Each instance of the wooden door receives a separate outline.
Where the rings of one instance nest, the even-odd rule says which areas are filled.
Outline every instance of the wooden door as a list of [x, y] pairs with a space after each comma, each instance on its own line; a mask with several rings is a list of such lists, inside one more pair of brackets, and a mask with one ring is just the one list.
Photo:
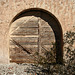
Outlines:
[[[49, 24], [39, 17], [31, 16], [26, 16], [28, 17], [23, 17], [19, 19], [12, 23], [11, 27], [10, 28], [10, 38], [9, 42], [10, 42], [9, 44], [10, 62], [23, 63], [34, 63], [35, 59], [35, 56], [32, 56], [37, 52], [43, 56], [44, 56], [44, 50], [51, 51], [53, 50], [51, 50], [52, 44], [52, 42], [55, 42], [55, 38], [54, 33], [52, 29]], [[55, 62], [56, 61], [55, 58], [54, 58], [52, 62]]]

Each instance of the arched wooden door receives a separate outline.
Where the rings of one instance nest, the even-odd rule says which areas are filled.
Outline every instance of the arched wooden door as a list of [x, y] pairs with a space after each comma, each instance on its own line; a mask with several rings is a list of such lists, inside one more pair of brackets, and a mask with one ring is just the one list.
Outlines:
[[28, 16], [20, 18], [13, 22], [10, 28], [10, 49], [9, 47], [10, 53], [10, 60], [11, 62], [22, 63], [34, 63], [35, 59], [35, 56], [33, 56], [37, 51], [40, 55], [44, 56], [44, 52], [45, 50], [50, 51], [51, 51], [52, 54], [51, 57], [52, 58], [51, 63], [54, 62], [52, 63], [56, 62], [56, 58], [55, 58], [56, 56], [55, 51], [54, 53], [51, 49], [52, 47], [52, 43], [56, 42], [55, 41], [55, 38], [54, 33], [52, 29], [48, 23], [48, 22], [45, 21], [39, 17], [32, 16]]
[[[43, 48], [45, 49], [46, 47], [46, 50], [49, 50], [51, 45], [50, 44], [52, 40], [54, 43], [54, 39], [56, 43], [56, 54], [55, 52], [56, 57], [55, 62], [61, 64], [63, 63], [63, 35], [62, 28], [57, 18], [51, 13], [46, 10], [39, 8], [31, 8], [29, 9], [24, 10], [16, 15], [12, 20], [10, 24], [10, 39], [14, 39], [15, 41], [13, 42], [17, 44], [21, 47], [17, 50], [19, 51], [20, 48], [21, 50], [21, 48], [25, 50], [23, 47], [24, 46], [25, 46], [25, 48], [30, 51], [30, 49], [32, 53], [35, 53], [37, 51], [40, 53], [42, 53], [42, 49], [44, 52]], [[22, 51], [24, 50], [22, 50], [18, 55], [16, 54], [17, 52], [14, 51], [16, 51], [18, 51], [13, 48], [15, 47], [11, 48], [11, 46], [9, 50], [10, 52], [10, 57], [12, 62], [26, 62], [28, 61], [24, 59], [26, 58], [29, 59], [25, 56], [23, 55], [27, 55], [22, 53], [26, 53]], [[9, 46], [13, 45], [12, 44], [11, 40]], [[34, 38], [31, 38], [31, 36], [33, 36], [34, 34]], [[18, 38], [18, 36], [21, 36], [21, 38]], [[15, 52], [15, 54], [16, 55], [13, 55], [14, 53]], [[23, 56], [21, 56], [21, 52], [22, 54]], [[22, 44], [23, 46], [19, 45]], [[25, 38], [22, 37], [26, 36], [25, 37]], [[21, 42], [18, 41], [22, 40], [21, 41]], [[28, 51], [26, 52], [30, 53]], [[51, 61], [54, 62], [54, 61], [55, 60]], [[20, 27], [23, 26], [25, 27]], [[27, 41], [29, 40], [30, 42]], [[17, 43], [19, 42], [20, 44]], [[29, 46], [27, 45], [30, 44]], [[32, 56], [31, 59], [32, 61]], [[33, 46], [34, 45], [36, 46]], [[17, 55], [17, 58], [16, 56]]]

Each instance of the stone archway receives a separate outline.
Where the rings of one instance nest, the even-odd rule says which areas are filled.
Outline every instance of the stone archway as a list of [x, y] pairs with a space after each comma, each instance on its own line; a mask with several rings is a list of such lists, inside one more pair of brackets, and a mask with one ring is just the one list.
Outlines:
[[[10, 27], [10, 31], [13, 31], [14, 29], [14, 28], [19, 29], [15, 27], [13, 28], [14, 24], [14, 22], [24, 17], [25, 17], [27, 21], [27, 17], [34, 17], [35, 19], [33, 21], [37, 19], [35, 18], [41, 18], [42, 21], [41, 22], [43, 23], [39, 24], [43, 26], [43, 24], [45, 28], [46, 27], [48, 23], [48, 29], [50, 26], [49, 32], [47, 36], [47, 37], [51, 38], [49, 36], [48, 37], [49, 33], [52, 34], [50, 33], [52, 31], [53, 34], [54, 32], [53, 36], [55, 36], [56, 46], [56, 62], [59, 63], [63, 63], [63, 41], [62, 30], [61, 26], [59, 22], [54, 15], [47, 11], [43, 9], [38, 8], [40, 9], [36, 8], [32, 8], [25, 10], [16, 15], [11, 22]], [[34, 29], [33, 32], [32, 30], [29, 30], [30, 31], [27, 30], [30, 35], [31, 32], [32, 31], [32, 35], [34, 32], [36, 36], [37, 32], [38, 34], [38, 31]], [[35, 26], [33, 27], [38, 26], [39, 26], [38, 22], [37, 21], [35, 25], [34, 23], [36, 22], [34, 22], [32, 26]], [[21, 57], [19, 53], [18, 59], [19, 58], [20, 58], [24, 57], [22, 55]], [[49, 40], [46, 40], [48, 44], [52, 42], [50, 42], [48, 43]], [[21, 23], [16, 24], [15, 26], [19, 24], [20, 24], [21, 27]], [[22, 62], [23, 58], [22, 60], [20, 59], [21, 63]], [[31, 26], [27, 24], [25, 24], [28, 26]], [[13, 59], [17, 57], [12, 57]], [[45, 34], [43, 31], [44, 35], [43, 38], [45, 35]], [[12, 52], [11, 50], [11, 54], [12, 56]], [[42, 44], [40, 43], [39, 42], [40, 45], [39, 46]], [[22, 21], [24, 20], [20, 21], [23, 23]], [[50, 31], [50, 28], [52, 30]], [[29, 21], [28, 23], [30, 24]], [[15, 62], [14, 60], [13, 62]]]

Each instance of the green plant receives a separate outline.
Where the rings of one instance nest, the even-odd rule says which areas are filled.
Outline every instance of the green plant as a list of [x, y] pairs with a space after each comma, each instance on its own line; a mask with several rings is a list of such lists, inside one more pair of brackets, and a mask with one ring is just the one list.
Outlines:
[[46, 69], [44, 69], [48, 75], [50, 75], [50, 64], [52, 64], [56, 63], [56, 60], [53, 59], [56, 59], [56, 44], [54, 43], [51, 44], [53, 45], [51, 49], [50, 47], [50, 51], [45, 49], [45, 47], [43, 45], [42, 47], [44, 50], [44, 55], [43, 55], [38, 52], [37, 52], [33, 55], [37, 58], [35, 58], [36, 63], [41, 65], [44, 66], [42, 67]]
[[68, 64], [72, 64], [70, 65], [74, 64], [75, 51], [75, 43], [74, 45], [75, 41], [75, 32], [70, 31], [66, 31], [68, 32], [64, 35], [64, 51], [65, 49], [64, 56], [65, 56], [64, 61]]

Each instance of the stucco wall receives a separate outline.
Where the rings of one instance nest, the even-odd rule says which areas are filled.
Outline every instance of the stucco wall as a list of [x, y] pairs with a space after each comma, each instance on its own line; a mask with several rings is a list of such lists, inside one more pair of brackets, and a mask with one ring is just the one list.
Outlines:
[[9, 28], [10, 30], [9, 25], [11, 21], [14, 17], [16, 15], [20, 12], [25, 9], [32, 8], [42, 8], [49, 11], [50, 12], [56, 16], [56, 17], [59, 21], [61, 25], [63, 30], [63, 35], [66, 31], [70, 30], [74, 30], [75, 28], [75, 20], [74, 22], [75, 18], [75, 0], [0, 0], [0, 63], [9, 63]]

